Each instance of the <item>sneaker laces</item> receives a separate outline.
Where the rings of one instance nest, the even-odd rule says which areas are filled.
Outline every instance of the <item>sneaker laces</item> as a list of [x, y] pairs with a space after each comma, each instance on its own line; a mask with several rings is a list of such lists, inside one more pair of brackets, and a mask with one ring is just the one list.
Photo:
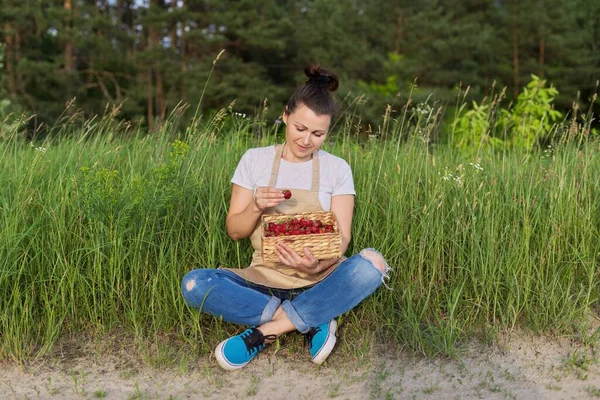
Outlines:
[[275, 340], [277, 335], [270, 335], [264, 336], [261, 331], [255, 328], [252, 328], [247, 330], [240, 335], [246, 347], [249, 354], [252, 354], [263, 349], [265, 340]]
[[315, 335], [319, 332], [321, 332], [321, 328], [319, 327], [314, 327], [312, 328], [304, 334], [305, 341], [305, 345], [308, 344], [308, 347], [311, 348], [312, 346], [312, 341]]

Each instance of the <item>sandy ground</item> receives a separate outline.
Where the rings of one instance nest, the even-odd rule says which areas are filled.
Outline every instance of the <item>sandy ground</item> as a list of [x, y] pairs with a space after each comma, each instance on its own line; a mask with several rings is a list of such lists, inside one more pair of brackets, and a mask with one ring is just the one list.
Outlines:
[[166, 370], [124, 362], [121, 355], [102, 355], [93, 359], [81, 357], [40, 361], [28, 366], [21, 366], [8, 363], [0, 364], [0, 399], [201, 399], [231, 399], [251, 397], [265, 399], [454, 399], [575, 399], [600, 398], [600, 365], [594, 352], [566, 338], [548, 339], [515, 334], [496, 347], [471, 344], [461, 353], [460, 360], [444, 359], [428, 359], [401, 353], [395, 355], [373, 356], [353, 362], [345, 361], [334, 351], [325, 366], [315, 367], [306, 356], [287, 356], [266, 351], [244, 369], [234, 372], [223, 372], [210, 356], [179, 367], [171, 367]]

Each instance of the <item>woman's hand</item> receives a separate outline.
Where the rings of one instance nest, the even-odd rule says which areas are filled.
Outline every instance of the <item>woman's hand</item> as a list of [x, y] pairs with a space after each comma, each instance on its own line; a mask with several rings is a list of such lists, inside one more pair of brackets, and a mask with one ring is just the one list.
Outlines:
[[331, 267], [339, 258], [325, 260], [319, 261], [310, 251], [308, 247], [303, 248], [304, 256], [300, 255], [284, 242], [280, 242], [275, 245], [275, 250], [281, 262], [287, 265], [298, 269], [310, 275], [318, 273]]
[[281, 189], [277, 189], [272, 187], [257, 187], [254, 193], [254, 202], [257, 208], [262, 211], [266, 209], [277, 205], [284, 200], [284, 195]]

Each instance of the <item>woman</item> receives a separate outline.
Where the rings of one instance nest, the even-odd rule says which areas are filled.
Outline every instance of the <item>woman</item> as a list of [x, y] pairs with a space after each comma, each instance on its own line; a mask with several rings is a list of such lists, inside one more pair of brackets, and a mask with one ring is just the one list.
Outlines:
[[[300, 255], [283, 242], [277, 245], [276, 252], [280, 261], [276, 263], [262, 262], [260, 215], [323, 211], [332, 211], [337, 219], [342, 238], [342, 254], [346, 252], [350, 239], [355, 195], [351, 169], [345, 161], [320, 149], [325, 140], [336, 110], [333, 93], [340, 83], [336, 75], [313, 64], [305, 69], [308, 80], [293, 93], [284, 110], [283, 121], [286, 126], [285, 143], [247, 151], [240, 161], [232, 179], [232, 194], [226, 222], [228, 235], [235, 240], [249, 237], [255, 250], [251, 264], [248, 268], [195, 269], [183, 278], [182, 289], [185, 300], [190, 306], [233, 323], [251, 326], [244, 332], [221, 342], [214, 352], [220, 366], [227, 370], [234, 370], [244, 366], [279, 335], [296, 330], [307, 336], [312, 361], [317, 364], [324, 362], [335, 345], [337, 324], [334, 318], [350, 310], [380, 286], [389, 269], [383, 257], [374, 249], [365, 249], [352, 257], [317, 260], [306, 247]], [[282, 188], [291, 189], [292, 198], [285, 199]]]

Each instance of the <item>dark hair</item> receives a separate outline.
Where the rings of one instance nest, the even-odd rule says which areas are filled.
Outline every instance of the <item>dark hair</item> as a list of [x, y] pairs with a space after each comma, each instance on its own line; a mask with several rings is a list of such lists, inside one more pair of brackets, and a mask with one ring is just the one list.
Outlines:
[[337, 107], [333, 92], [339, 87], [339, 78], [333, 73], [314, 64], [310, 64], [304, 69], [305, 75], [309, 78], [305, 83], [298, 87], [287, 102], [286, 111], [288, 115], [294, 112], [299, 105], [303, 104], [313, 111], [316, 115], [331, 115], [332, 121], [337, 111]]

